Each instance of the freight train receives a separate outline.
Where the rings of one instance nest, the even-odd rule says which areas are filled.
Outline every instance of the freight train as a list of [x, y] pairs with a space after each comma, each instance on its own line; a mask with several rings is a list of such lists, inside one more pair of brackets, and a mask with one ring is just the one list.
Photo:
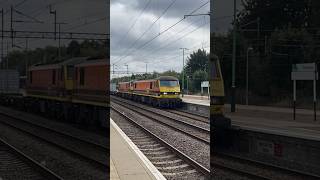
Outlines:
[[155, 79], [145, 80], [141, 80], [126, 82], [119, 82], [117, 85], [117, 95], [121, 97], [129, 99], [147, 104], [157, 107], [170, 108], [180, 107], [182, 103], [180, 96], [180, 86], [179, 81], [177, 78], [170, 76], [162, 76]]
[[1, 96], [2, 100], [9, 105], [18, 106], [24, 110], [44, 114], [47, 116], [78, 124], [87, 125], [92, 125], [100, 127], [108, 127], [109, 95], [109, 62], [105, 59], [97, 59], [85, 57], [75, 57], [61, 62], [50, 64], [40, 64], [34, 65], [28, 68], [26, 82], [25, 95], [21, 97], [4, 95]]

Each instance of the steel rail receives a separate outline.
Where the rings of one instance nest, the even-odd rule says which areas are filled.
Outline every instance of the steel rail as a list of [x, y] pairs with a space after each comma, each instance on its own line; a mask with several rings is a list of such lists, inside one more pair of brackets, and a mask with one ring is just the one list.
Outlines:
[[[183, 121], [175, 118], [173, 118], [169, 116], [155, 112], [148, 109], [143, 109], [145, 108], [139, 107], [139, 106], [132, 103], [129, 104], [140, 109], [150, 112], [155, 113], [160, 116], [166, 118], [176, 121], [184, 125], [194, 128], [196, 128], [207, 133], [210, 133], [210, 130], [196, 125], [192, 124], [188, 122]], [[116, 100], [121, 102], [125, 102], [123, 101], [118, 99], [118, 98]]]
[[58, 175], [47, 168], [31, 158], [27, 155], [21, 151], [4, 140], [0, 138], [0, 144], [2, 144], [7, 147], [10, 151], [11, 152], [17, 156], [33, 168], [37, 170], [37, 172], [38, 172], [45, 177], [47, 178], [45, 179], [56, 180], [63, 180], [63, 178]]
[[[199, 114], [191, 113], [186, 111], [174, 110], [169, 110], [167, 111], [173, 114], [179, 115], [185, 117], [198, 121], [206, 123], [210, 124], [209, 123], [209, 117], [204, 116]], [[198, 117], [203, 119], [207, 119], [207, 121], [202, 120], [195, 118]], [[187, 115], [192, 115], [190, 116]], [[194, 117], [191, 117], [192, 116]]]
[[146, 133], [151, 136], [159, 142], [165, 146], [173, 152], [179, 157], [188, 163], [192, 166], [197, 170], [204, 174], [207, 177], [211, 176], [210, 175], [210, 170], [205, 167], [199, 163], [188, 156], [184, 153], [173, 146], [171, 145], [167, 142], [141, 125], [131, 118], [124, 114], [124, 113], [117, 109], [112, 105], [111, 104], [111, 109], [112, 109], [127, 120], [137, 127], [141, 129]]
[[15, 119], [22, 122], [26, 123], [30, 125], [44, 129], [61, 135], [73, 138], [83, 143], [85, 143], [93, 145], [102, 150], [107, 150], [108, 148], [108, 147], [99, 143], [94, 142], [86, 139], [75, 136], [69, 133], [59, 131], [51, 127], [46, 127], [48, 126], [38, 124], [30, 121], [28, 121], [22, 118], [21, 116], [17, 117], [11, 114], [3, 112], [2, 113], [0, 109], [0, 115]]
[[[263, 162], [257, 160], [253, 160], [248, 158], [244, 158], [236, 155], [226, 154], [228, 153], [215, 152], [215, 155], [219, 157], [234, 160], [242, 162], [240, 163], [245, 163], [250, 165], [253, 166], [259, 166], [263, 168], [264, 169], [270, 169], [273, 171], [283, 171], [287, 174], [289, 174], [295, 176], [301, 176], [305, 178], [306, 179], [311, 180], [316, 179], [314, 180], [320, 179], [320, 175], [313, 174], [311, 173], [307, 173], [297, 170], [286, 168], [272, 164]], [[266, 179], [273, 179], [271, 178], [267, 178], [266, 176]]]
[[[42, 137], [36, 134], [36, 132], [30, 132], [26, 130], [23, 128], [19, 127], [16, 125], [12, 125], [11, 123], [1, 120], [0, 119], [0, 123], [4, 124], [18, 130], [31, 136], [46, 142], [47, 143], [65, 151], [71, 154], [77, 155], [78, 156], [83, 159], [85, 159], [89, 162], [93, 163], [98, 166], [102, 168], [102, 169], [110, 167], [109, 166], [109, 162], [100, 161], [92, 158], [88, 157], [82, 153], [79, 152], [70, 148], [64, 146], [56, 142], [55, 142], [48, 140], [44, 137]], [[21, 121], [21, 120], [15, 117], [5, 115], [5, 114], [0, 113], [1, 114], [15, 120]], [[62, 135], [67, 136], [73, 138], [72, 136], [69, 136], [65, 134], [59, 134]], [[31, 124], [31, 126], [33, 125], [34, 127], [34, 124]], [[90, 145], [94, 145], [92, 144], [90, 143]], [[37, 126], [40, 127], [42, 126]], [[24, 123], [26, 123], [25, 121]], [[107, 151], [106, 152], [107, 154]]]
[[[155, 118], [145, 114], [133, 108], [128, 105], [124, 105], [123, 102], [119, 101], [122, 103], [112, 101], [112, 103], [114, 103], [124, 107], [131, 110], [140, 115], [157, 122], [166, 126], [168, 126], [173, 129], [178, 131], [191, 137], [205, 143], [205, 144], [210, 145], [210, 140], [205, 139], [197, 136], [188, 132], [185, 131], [170, 124], [159, 120]], [[208, 133], [210, 136], [210, 131], [205, 132]], [[146, 109], [140, 108], [138, 108], [144, 110]], [[136, 107], [135, 105], [134, 107]], [[153, 111], [152, 113], [154, 113]]]

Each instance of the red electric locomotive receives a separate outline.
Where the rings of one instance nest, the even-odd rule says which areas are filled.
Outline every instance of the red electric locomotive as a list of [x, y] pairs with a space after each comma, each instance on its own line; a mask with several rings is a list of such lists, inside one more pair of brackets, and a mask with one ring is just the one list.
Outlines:
[[35, 108], [41, 112], [55, 117], [59, 119], [63, 119], [82, 124], [93, 124], [104, 127], [107, 127], [108, 112], [109, 104], [109, 69], [110, 67], [106, 59], [92, 59], [85, 57], [78, 57], [54, 64], [40, 64], [32, 66], [28, 69], [28, 73], [26, 90], [26, 94], [29, 103], [32, 103], [31, 107]]

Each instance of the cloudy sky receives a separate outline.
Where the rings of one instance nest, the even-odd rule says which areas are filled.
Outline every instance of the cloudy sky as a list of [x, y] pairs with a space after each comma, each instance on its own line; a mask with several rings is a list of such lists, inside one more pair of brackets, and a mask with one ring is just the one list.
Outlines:
[[[225, 33], [230, 29], [232, 29], [233, 13], [233, 7], [234, 0], [214, 0], [213, 9], [214, 9], [213, 26], [213, 31], [216, 33]], [[237, 5], [237, 13], [243, 9], [241, 1], [236, 1]]]
[[209, 16], [199, 16], [189, 17], [179, 22], [185, 15], [189, 14], [195, 10], [194, 14], [208, 13], [210, 8], [209, 0], [129, 0], [111, 0], [110, 22], [111, 50], [111, 65], [115, 63], [115, 71], [126, 71], [126, 63], [130, 72], [145, 72], [147, 67], [148, 72], [156, 71], [161, 72], [169, 70], [181, 71], [182, 67], [182, 50], [179, 48], [189, 48], [186, 52], [186, 56], [193, 51], [198, 49], [203, 48], [209, 51], [209, 41], [210, 29]]
[[[10, 6], [12, 5], [17, 12], [14, 11], [13, 16], [13, 21], [33, 21], [32, 18], [43, 22], [42, 24], [36, 23], [14, 23], [13, 28], [16, 31], [24, 30], [27, 31], [54, 31], [54, 16], [49, 13], [49, 7], [51, 4], [52, 10], [56, 10], [57, 14], [57, 22], [62, 22], [67, 24], [61, 25], [61, 32], [77, 32], [100, 33], [108, 33], [109, 27], [109, 14], [106, 0], [30, 0], [0, 0], [0, 8], [4, 9], [4, 14], [5, 30], [10, 30]], [[57, 45], [58, 42], [53, 40], [39, 40], [29, 39], [29, 48], [42, 47], [46, 45]], [[25, 39], [16, 39], [15, 44], [25, 49]], [[62, 45], [71, 42], [68, 40], [62, 40]], [[13, 49], [9, 46], [9, 51]], [[9, 43], [11, 43], [10, 39]]]

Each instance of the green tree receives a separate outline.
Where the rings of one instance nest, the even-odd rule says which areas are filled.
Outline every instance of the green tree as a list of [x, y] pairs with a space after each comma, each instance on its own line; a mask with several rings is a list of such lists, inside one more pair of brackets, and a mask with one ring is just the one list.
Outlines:
[[186, 75], [191, 76], [192, 76], [193, 72], [200, 70], [207, 72], [208, 70], [208, 66], [209, 54], [204, 50], [198, 49], [197, 51], [192, 53], [187, 59], [187, 61], [186, 65], [184, 69], [186, 73]]
[[208, 75], [206, 71], [200, 70], [198, 70], [194, 72], [191, 79], [191, 82], [188, 84], [192, 85], [189, 87], [192, 92], [197, 92], [201, 91], [201, 82], [203, 81], [207, 81], [208, 79]]

